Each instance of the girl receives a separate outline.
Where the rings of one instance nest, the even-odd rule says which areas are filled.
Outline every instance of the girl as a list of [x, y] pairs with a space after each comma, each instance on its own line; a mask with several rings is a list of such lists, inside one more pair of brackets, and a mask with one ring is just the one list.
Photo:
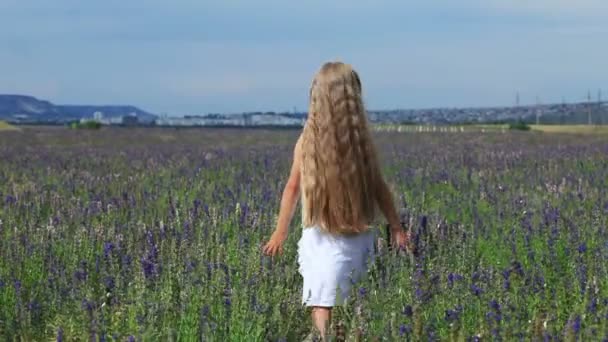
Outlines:
[[407, 244], [408, 236], [401, 226], [390, 191], [382, 176], [367, 121], [362, 99], [362, 89], [359, 77], [350, 65], [339, 62], [325, 63], [312, 81], [308, 117], [302, 133], [295, 146], [292, 168], [282, 196], [277, 226], [269, 241], [263, 248], [264, 253], [273, 256], [281, 252], [298, 199], [302, 197], [303, 232], [298, 244], [298, 256], [299, 270], [303, 278], [303, 303], [312, 309], [313, 324], [322, 336], [326, 336], [326, 327], [330, 321], [332, 306], [344, 304], [351, 287], [351, 279], [356, 281], [367, 269], [368, 258], [373, 257], [374, 234], [370, 226], [379, 208], [390, 224], [393, 244], [403, 247]]

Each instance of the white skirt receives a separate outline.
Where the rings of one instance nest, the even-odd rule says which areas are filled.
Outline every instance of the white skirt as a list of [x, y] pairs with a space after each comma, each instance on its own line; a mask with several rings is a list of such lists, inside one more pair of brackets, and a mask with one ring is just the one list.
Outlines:
[[345, 303], [353, 285], [367, 272], [369, 263], [373, 262], [375, 234], [372, 229], [366, 232], [352, 236], [340, 236], [328, 234], [319, 227], [303, 228], [301, 239], [298, 243], [298, 255], [299, 271], [303, 278], [303, 303], [307, 306], [331, 307]]

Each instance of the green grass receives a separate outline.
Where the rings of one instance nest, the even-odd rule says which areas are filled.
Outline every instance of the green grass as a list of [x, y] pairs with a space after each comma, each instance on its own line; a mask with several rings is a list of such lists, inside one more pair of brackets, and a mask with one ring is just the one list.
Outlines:
[[[497, 124], [458, 125], [399, 125], [379, 124], [373, 126], [375, 130], [380, 131], [417, 132], [430, 132], [441, 133], [450, 132], [454, 133], [475, 132], [484, 132], [488, 133], [495, 132], [504, 132], [509, 130], [509, 125]], [[530, 125], [531, 131], [545, 133], [574, 134], [585, 135], [589, 134], [596, 135], [608, 135], [608, 125]]]
[[599, 134], [603, 135], [608, 134], [608, 125], [531, 125], [532, 131], [539, 131], [545, 133], [557, 133], [580, 134]]
[[9, 124], [3, 121], [0, 121], [0, 131], [17, 131], [21, 130], [19, 128]]

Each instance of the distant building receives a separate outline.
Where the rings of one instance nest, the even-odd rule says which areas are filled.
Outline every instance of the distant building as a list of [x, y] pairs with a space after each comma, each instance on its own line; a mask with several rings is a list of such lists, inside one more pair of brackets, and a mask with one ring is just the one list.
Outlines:
[[101, 122], [102, 122], [104, 117], [103, 112], [97, 111], [93, 114], [94, 121]]

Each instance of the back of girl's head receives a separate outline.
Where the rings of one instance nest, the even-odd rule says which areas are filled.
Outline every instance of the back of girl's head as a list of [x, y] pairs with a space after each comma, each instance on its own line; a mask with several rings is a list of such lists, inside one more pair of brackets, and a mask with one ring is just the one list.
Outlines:
[[376, 190], [381, 179], [374, 147], [372, 142], [362, 98], [362, 88], [359, 76], [350, 65], [339, 62], [325, 63], [314, 78], [310, 91], [310, 101], [307, 121], [302, 134], [302, 182], [305, 202], [303, 216], [305, 225], [319, 225], [331, 233], [352, 233], [370, 223], [374, 216], [376, 207]]

